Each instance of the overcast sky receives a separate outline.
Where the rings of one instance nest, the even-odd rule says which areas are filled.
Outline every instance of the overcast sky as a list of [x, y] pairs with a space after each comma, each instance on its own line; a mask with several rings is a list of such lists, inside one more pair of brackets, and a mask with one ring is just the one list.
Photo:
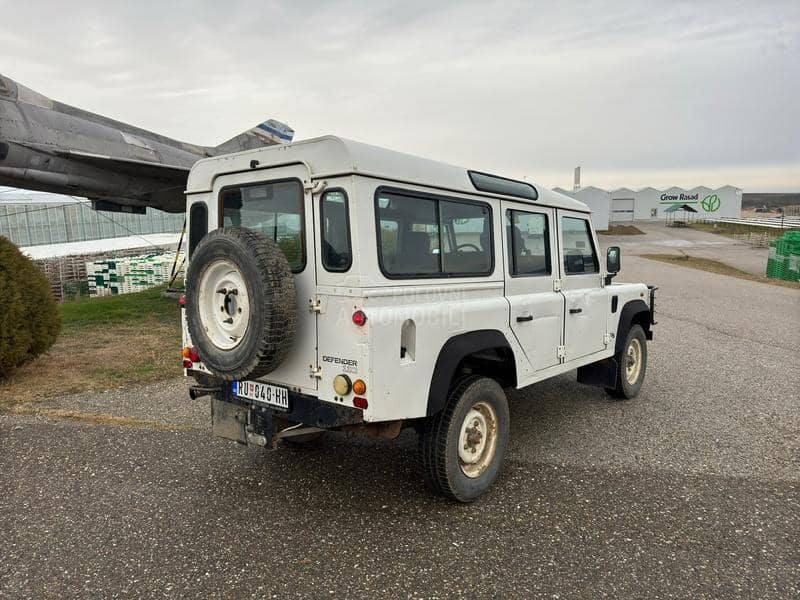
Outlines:
[[571, 186], [573, 166], [583, 165], [583, 185], [654, 187], [734, 184], [748, 191], [800, 191], [800, 1], [504, 2], [370, 2], [108, 1], [59, 2], [0, 0], [0, 72], [52, 98], [186, 141], [215, 145], [271, 116], [289, 123], [299, 139], [330, 133], [466, 166], [531, 179], [547, 186]]

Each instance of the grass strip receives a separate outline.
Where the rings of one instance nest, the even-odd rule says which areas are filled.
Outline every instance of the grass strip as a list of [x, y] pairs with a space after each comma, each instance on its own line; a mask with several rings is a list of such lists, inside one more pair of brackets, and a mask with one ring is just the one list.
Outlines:
[[14, 371], [10, 376], [0, 382], [0, 411], [21, 404], [39, 401], [63, 395], [92, 391], [99, 391], [135, 384], [150, 383], [180, 376], [182, 372], [180, 357], [181, 334], [179, 310], [175, 298], [161, 298], [159, 289], [152, 289], [143, 292], [98, 298], [86, 299], [60, 305], [63, 327], [57, 341], [48, 352]]
[[784, 287], [794, 289], [800, 289], [800, 282], [786, 281], [768, 278], [764, 276], [755, 275], [741, 270], [716, 260], [685, 255], [665, 254], [641, 254], [639, 257], [671, 264], [738, 278], [780, 287]]

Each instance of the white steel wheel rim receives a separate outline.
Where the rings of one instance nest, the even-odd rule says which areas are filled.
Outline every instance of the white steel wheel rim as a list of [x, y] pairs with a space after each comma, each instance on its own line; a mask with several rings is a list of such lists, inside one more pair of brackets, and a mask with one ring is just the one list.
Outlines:
[[496, 453], [498, 420], [494, 408], [486, 402], [478, 402], [472, 406], [465, 417], [460, 428], [458, 453], [460, 470], [469, 478], [477, 478], [486, 470], [491, 463]]
[[214, 346], [223, 350], [231, 350], [240, 344], [247, 330], [250, 318], [250, 310], [247, 286], [238, 268], [229, 260], [219, 260], [208, 266], [202, 274], [199, 286], [198, 306], [201, 323], [209, 339]]
[[642, 366], [642, 346], [640, 340], [637, 338], [633, 338], [630, 342], [627, 349], [625, 358], [626, 362], [625, 366], [626, 374], [626, 378], [629, 384], [635, 384], [638, 380]]

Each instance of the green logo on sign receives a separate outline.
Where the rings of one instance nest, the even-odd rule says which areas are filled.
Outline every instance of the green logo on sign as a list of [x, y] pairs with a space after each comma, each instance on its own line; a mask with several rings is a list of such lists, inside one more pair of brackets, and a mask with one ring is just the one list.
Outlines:
[[706, 196], [701, 202], [701, 205], [704, 210], [708, 212], [714, 212], [718, 210], [720, 206], [721, 202], [719, 198], [716, 194]]

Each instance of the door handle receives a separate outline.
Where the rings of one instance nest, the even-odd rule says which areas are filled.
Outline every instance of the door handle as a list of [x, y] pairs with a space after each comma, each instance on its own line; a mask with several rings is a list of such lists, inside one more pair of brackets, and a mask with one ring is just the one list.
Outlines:
[[571, 308], [569, 311], [570, 314], [578, 314], [582, 312], [582, 308]]
[[529, 316], [518, 316], [516, 319], [517, 322], [525, 322], [532, 321], [534, 317], [531, 315], [527, 315]]

